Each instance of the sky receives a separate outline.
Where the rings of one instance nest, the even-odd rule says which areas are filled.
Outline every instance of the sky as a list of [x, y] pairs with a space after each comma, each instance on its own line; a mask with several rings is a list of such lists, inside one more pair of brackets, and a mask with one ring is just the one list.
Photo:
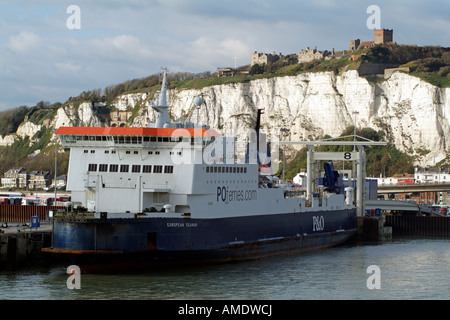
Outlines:
[[[308, 47], [320, 50], [347, 50], [351, 39], [367, 41], [373, 40], [373, 25], [378, 22], [381, 28], [392, 29], [395, 43], [405, 44], [450, 46], [450, 2], [446, 0], [421, 1], [417, 0], [382, 1], [376, 0], [306, 0], [121, 0], [44, 0], [40, 1], [0, 0], [0, 111], [24, 105], [31, 107], [42, 101], [53, 103], [62, 102], [85, 91], [97, 89], [158, 73], [164, 65], [171, 72], [213, 72], [219, 67], [231, 67], [249, 64], [251, 52], [292, 54]], [[378, 12], [367, 10], [372, 4], [379, 8]]]

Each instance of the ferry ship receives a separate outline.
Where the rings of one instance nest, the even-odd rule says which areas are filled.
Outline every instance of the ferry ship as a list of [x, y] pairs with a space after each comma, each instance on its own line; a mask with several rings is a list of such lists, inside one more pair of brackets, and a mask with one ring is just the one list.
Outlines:
[[[298, 192], [289, 191], [272, 176], [268, 152], [258, 150], [258, 145], [266, 145], [265, 135], [259, 132], [259, 119], [257, 123], [257, 144], [248, 143], [245, 161], [236, 161], [235, 137], [221, 137], [215, 130], [189, 122], [172, 122], [169, 116], [167, 102], [167, 73], [165, 70], [158, 102], [151, 106], [157, 112], [156, 121], [145, 127], [61, 127], [56, 132], [65, 148], [70, 148], [67, 188], [72, 194], [72, 203], [85, 207], [92, 215], [67, 215], [53, 218], [52, 246], [41, 251], [67, 257], [84, 272], [103, 272], [137, 267], [150, 268], [157, 265], [248, 260], [289, 253], [297, 253], [332, 246], [346, 241], [357, 232], [356, 209], [340, 188], [332, 188], [308, 199]], [[202, 98], [195, 98], [196, 107], [202, 106]]]

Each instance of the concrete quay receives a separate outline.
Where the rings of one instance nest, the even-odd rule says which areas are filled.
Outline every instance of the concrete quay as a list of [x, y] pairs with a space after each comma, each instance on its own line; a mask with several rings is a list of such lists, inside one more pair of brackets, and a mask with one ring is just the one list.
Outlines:
[[389, 215], [362, 217], [358, 217], [358, 238], [362, 240], [367, 240], [371, 241], [378, 240], [391, 240], [393, 236], [409, 236], [413, 237], [450, 238], [450, 217], [433, 215], [429, 216], [415, 215], [400, 215]]
[[28, 226], [20, 224], [7, 224], [3, 223], [0, 227], [0, 270], [7, 270], [12, 271], [24, 266], [31, 265], [35, 265], [44, 262], [43, 256], [41, 252], [41, 248], [51, 246], [52, 230], [52, 223], [41, 223], [40, 227], [36, 228], [31, 228]]

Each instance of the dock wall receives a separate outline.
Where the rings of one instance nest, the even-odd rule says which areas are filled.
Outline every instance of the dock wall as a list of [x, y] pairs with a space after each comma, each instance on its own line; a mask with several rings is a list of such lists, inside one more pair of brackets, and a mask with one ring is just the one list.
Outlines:
[[385, 225], [385, 216], [380, 216], [378, 217], [358, 217], [358, 239], [364, 241], [377, 241], [392, 240], [392, 227]]
[[48, 216], [48, 211], [52, 210], [55, 211], [60, 210], [64, 210], [67, 208], [60, 206], [44, 206], [16, 205], [2, 204], [0, 207], [0, 223], [23, 223], [30, 222], [32, 216], [39, 216], [41, 221], [47, 220]]
[[450, 217], [438, 216], [426, 216], [404, 215], [385, 215], [381, 216], [358, 217], [358, 239], [371, 241], [384, 240], [388, 240], [396, 236], [426, 237], [435, 238], [450, 238]]
[[393, 236], [413, 236], [436, 237], [446, 237], [450, 238], [450, 217], [428, 216], [388, 215], [385, 221], [385, 226], [392, 226]]
[[51, 246], [51, 231], [42, 231], [44, 232], [36, 231], [25, 231], [17, 233], [0, 234], [0, 270], [15, 270], [23, 266], [30, 265], [35, 265], [44, 262], [41, 248]]

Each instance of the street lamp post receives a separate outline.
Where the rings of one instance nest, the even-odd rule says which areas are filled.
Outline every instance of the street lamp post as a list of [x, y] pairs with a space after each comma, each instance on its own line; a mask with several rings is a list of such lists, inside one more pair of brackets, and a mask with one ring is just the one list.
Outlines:
[[[356, 142], [356, 121], [357, 115], [360, 113], [357, 111], [353, 111], [352, 113], [354, 116], [354, 142]], [[355, 176], [356, 170], [356, 163], [354, 162], [352, 162], [352, 176]], [[353, 150], [354, 153], [356, 150], [356, 145], [355, 143]], [[360, 179], [360, 177], [356, 177], [359, 179]]]
[[[54, 194], [54, 204], [52, 205], [56, 206], [57, 196], [57, 151], [58, 141], [56, 138], [55, 143], [55, 165], [54, 182], [54, 189], [55, 187]], [[55, 131], [56, 133], [56, 130]]]
[[[55, 187], [54, 194], [54, 206], [56, 206], [57, 196], [57, 162], [58, 144], [58, 139], [59, 138], [55, 137], [55, 165], [54, 182], [54, 189]], [[54, 132], [54, 134], [56, 133], [57, 129], [57, 127]], [[62, 125], [64, 126], [64, 122]]]
[[[284, 144], [283, 157], [283, 170], [282, 174], [283, 176], [283, 184], [286, 184], [285, 178], [286, 156], [286, 144]], [[290, 129], [285, 128], [281, 128], [281, 132], [282, 132], [284, 138], [286, 139], [289, 134], [290, 130]]]

